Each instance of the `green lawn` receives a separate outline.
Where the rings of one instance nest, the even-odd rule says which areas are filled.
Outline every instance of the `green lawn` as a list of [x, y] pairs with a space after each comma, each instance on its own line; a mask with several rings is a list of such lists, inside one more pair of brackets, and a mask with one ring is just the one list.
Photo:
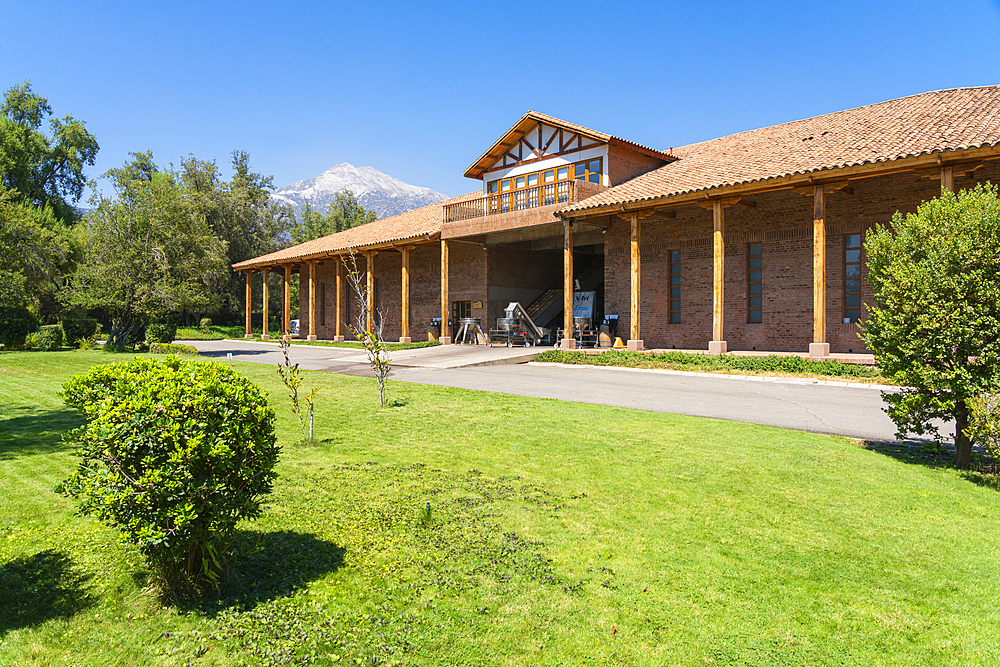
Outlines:
[[246, 525], [234, 550], [234, 578], [220, 598], [187, 608], [164, 607], [149, 588], [140, 559], [105, 527], [74, 514], [71, 502], [51, 492], [76, 461], [59, 442], [59, 433], [81, 422], [55, 395], [62, 381], [92, 365], [120, 358], [100, 352], [0, 353], [0, 665], [381, 665], [1000, 665], [1000, 510], [1000, 493], [966, 480], [954, 470], [902, 462], [841, 439], [737, 423], [389, 382], [390, 408], [378, 411], [374, 383], [368, 379], [306, 372], [306, 386], [319, 385], [316, 445], [297, 444], [297, 427], [273, 368], [232, 362], [270, 392], [285, 449], [273, 498], [262, 519]]
[[[244, 339], [245, 327], [233, 326], [213, 326], [206, 330], [190, 327], [178, 327], [175, 341]], [[305, 345], [362, 349], [363, 345], [358, 341], [350, 341], [338, 342], [318, 340], [312, 341], [301, 339], [293, 339], [288, 342], [297, 345]], [[439, 341], [421, 341], [408, 343], [387, 342], [387, 347], [393, 351], [431, 347], [440, 345]], [[257, 329], [254, 333], [259, 337], [261, 331]], [[275, 334], [273, 340], [278, 341]]]

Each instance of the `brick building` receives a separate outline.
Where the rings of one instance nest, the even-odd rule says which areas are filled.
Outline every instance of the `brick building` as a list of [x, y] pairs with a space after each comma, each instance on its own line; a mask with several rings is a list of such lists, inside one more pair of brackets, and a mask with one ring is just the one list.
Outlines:
[[[807, 351], [813, 356], [866, 351], [856, 332], [871, 300], [861, 243], [867, 228], [889, 224], [895, 211], [909, 212], [944, 189], [965, 189], [979, 182], [1000, 182], [1000, 86], [932, 92], [660, 151], [530, 111], [467, 168], [465, 175], [483, 183], [475, 192], [233, 265], [246, 273], [248, 297], [256, 272], [300, 273], [300, 321], [310, 337], [333, 339], [344, 336], [350, 310], [343, 259], [352, 256], [372, 294], [372, 305], [384, 315], [386, 339], [422, 340], [433, 317], [444, 317], [442, 342], [450, 342], [449, 320], [475, 316], [491, 327], [510, 301], [521, 301], [539, 324], [571, 330], [574, 291], [595, 291], [597, 316], [619, 314], [618, 334], [633, 348]], [[289, 309], [287, 288], [283, 306], [287, 323]], [[558, 342], [572, 347], [572, 337]]]

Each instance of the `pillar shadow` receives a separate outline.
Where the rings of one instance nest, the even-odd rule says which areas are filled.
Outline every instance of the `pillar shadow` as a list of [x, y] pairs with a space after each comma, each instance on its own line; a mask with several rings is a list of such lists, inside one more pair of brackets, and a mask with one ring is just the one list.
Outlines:
[[26, 556], [19, 557], [0, 565], [0, 638], [13, 630], [35, 626], [55, 618], [67, 618], [95, 604], [97, 599], [87, 590], [87, 583], [92, 576], [78, 572], [73, 561], [64, 553], [53, 549]]
[[65, 450], [69, 447], [61, 441], [61, 437], [64, 432], [83, 425], [85, 421], [83, 415], [71, 408], [45, 410], [16, 406], [0, 418], [0, 460], [10, 459], [25, 455], [47, 454]]

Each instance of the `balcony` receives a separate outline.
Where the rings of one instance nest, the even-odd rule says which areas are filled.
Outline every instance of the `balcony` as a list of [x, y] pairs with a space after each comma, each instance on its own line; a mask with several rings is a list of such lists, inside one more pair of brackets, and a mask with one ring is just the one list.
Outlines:
[[479, 198], [447, 205], [443, 209], [442, 239], [503, 231], [519, 228], [558, 222], [555, 212], [570, 203], [580, 201], [607, 189], [604, 185], [581, 180], [574, 180], [546, 184], [514, 191], [490, 194]]

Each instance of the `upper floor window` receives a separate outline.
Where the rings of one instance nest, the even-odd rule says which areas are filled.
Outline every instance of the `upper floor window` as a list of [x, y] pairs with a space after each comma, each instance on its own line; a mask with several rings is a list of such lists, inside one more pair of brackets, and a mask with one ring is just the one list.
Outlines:
[[603, 163], [603, 157], [594, 159], [523, 175], [489, 182], [487, 186], [488, 195], [513, 191], [570, 180], [585, 180], [596, 183], [602, 183]]

